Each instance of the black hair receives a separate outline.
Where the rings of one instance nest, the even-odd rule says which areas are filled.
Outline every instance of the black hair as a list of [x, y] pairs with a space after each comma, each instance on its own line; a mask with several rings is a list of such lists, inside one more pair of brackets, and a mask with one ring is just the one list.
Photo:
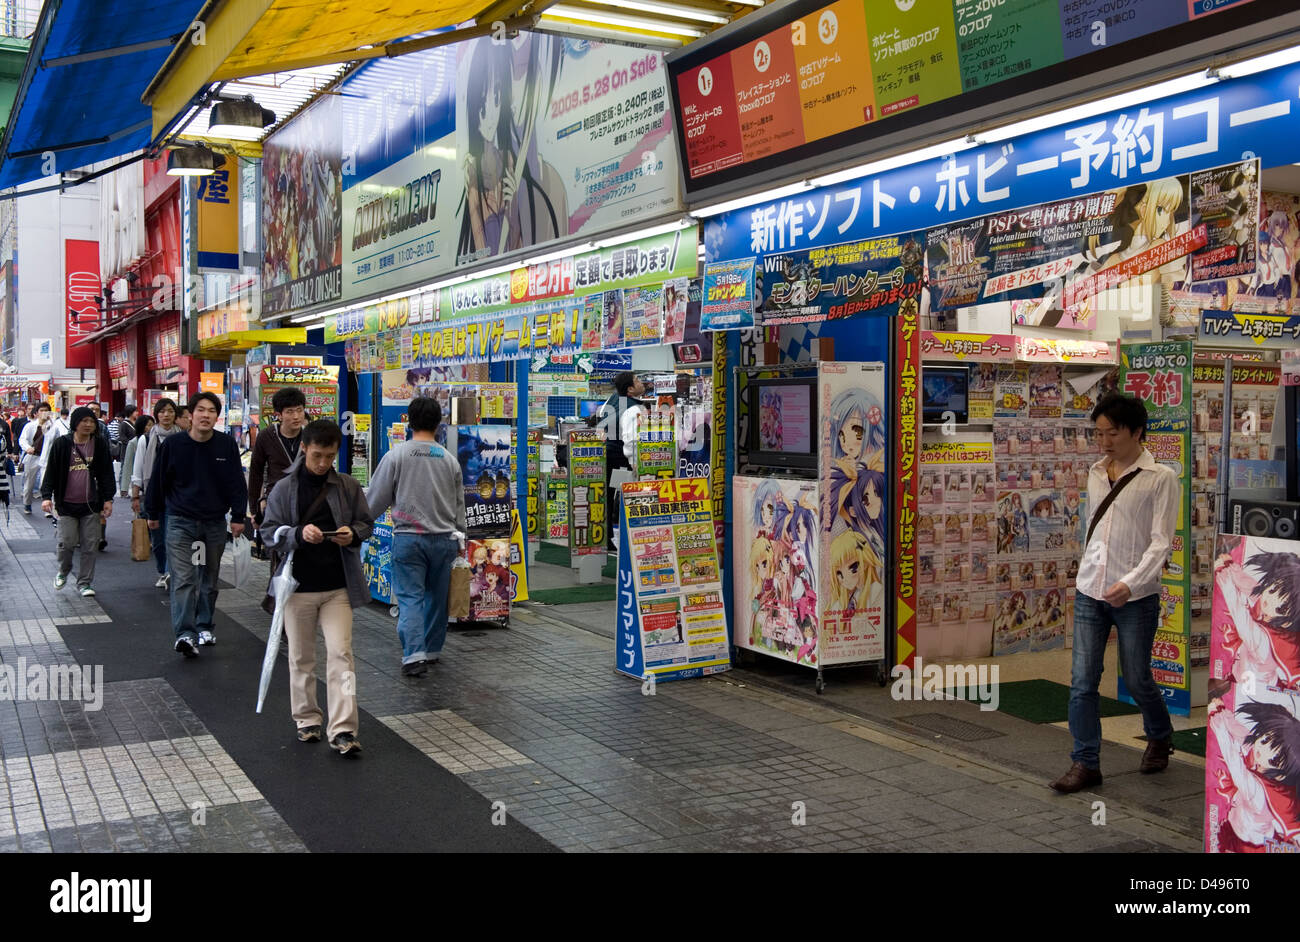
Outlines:
[[1144, 441], [1148, 416], [1145, 405], [1135, 397], [1113, 392], [1104, 396], [1091, 413], [1090, 419], [1095, 423], [1099, 418], [1105, 416], [1116, 428], [1123, 428], [1138, 436], [1140, 441]]
[[43, 409], [49, 411], [53, 411], [50, 406], [47, 402], [37, 402], [33, 407], [37, 413]]
[[135, 435], [139, 436], [143, 435], [149, 422], [155, 421], [153, 417], [141, 414], [133, 423]]
[[211, 403], [220, 415], [222, 408], [220, 398], [214, 393], [208, 391], [204, 391], [195, 395], [190, 401], [188, 408], [191, 414], [193, 414], [197, 405], [201, 401], [207, 401]]
[[1291, 789], [1300, 791], [1300, 721], [1281, 705], [1271, 703], [1251, 702], [1239, 708], [1237, 712], [1246, 716], [1254, 725], [1243, 743], [1249, 747], [1259, 740], [1269, 738], [1276, 747], [1281, 768], [1264, 771], [1262, 776]]
[[442, 421], [442, 412], [440, 404], [433, 397], [421, 396], [412, 400], [407, 409], [408, 422], [412, 431], [436, 432]]
[[630, 389], [635, 383], [637, 379], [637, 375], [631, 371], [626, 371], [618, 373], [614, 379], [614, 386], [619, 396], [626, 397]]
[[301, 407], [306, 408], [306, 399], [304, 394], [298, 387], [287, 387], [277, 390], [272, 397], [272, 411], [277, 414], [288, 408]]
[[1270, 589], [1277, 589], [1285, 600], [1280, 614], [1281, 622], [1277, 627], [1290, 632], [1300, 632], [1300, 558], [1291, 553], [1273, 552], [1259, 552], [1250, 557], [1246, 564], [1261, 571], [1262, 576], [1258, 584], [1251, 592], [1252, 601]]
[[322, 418], [313, 420], [306, 425], [302, 433], [302, 446], [303, 450], [314, 444], [324, 449], [342, 445], [342, 434], [338, 425], [331, 420]]
[[175, 401], [169, 398], [165, 397], [156, 402], [152, 411], [156, 420], [161, 412], [164, 408], [170, 406], [177, 414], [180, 411]]
[[189, 404], [176, 404], [176, 412], [178, 420], [182, 414], [188, 414], [192, 415], [192, 410]]

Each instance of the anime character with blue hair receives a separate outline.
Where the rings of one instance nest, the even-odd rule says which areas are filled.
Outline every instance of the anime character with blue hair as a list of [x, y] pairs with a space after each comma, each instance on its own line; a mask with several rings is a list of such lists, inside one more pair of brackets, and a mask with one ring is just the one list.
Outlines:
[[884, 412], [876, 398], [864, 389], [855, 387], [844, 391], [833, 400], [829, 415], [831, 442], [830, 494], [834, 517], [826, 522], [827, 528], [836, 531], [851, 527], [879, 542], [879, 550], [884, 551], [884, 462], [885, 440]]
[[790, 508], [781, 489], [780, 482], [774, 479], [765, 479], [758, 488], [755, 495], [753, 509], [753, 521], [758, 534], [774, 541], [781, 538], [790, 512]]

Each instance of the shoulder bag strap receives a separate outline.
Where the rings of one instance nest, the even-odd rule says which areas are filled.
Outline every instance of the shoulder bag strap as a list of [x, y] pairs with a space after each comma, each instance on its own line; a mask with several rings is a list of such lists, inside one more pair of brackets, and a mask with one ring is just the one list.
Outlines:
[[1095, 529], [1109, 508], [1125, 487], [1145, 469], [1141, 469], [1125, 476], [1113, 485], [1109, 493], [1099, 506], [1089, 526], [1085, 540], [1085, 548], [1090, 542]]

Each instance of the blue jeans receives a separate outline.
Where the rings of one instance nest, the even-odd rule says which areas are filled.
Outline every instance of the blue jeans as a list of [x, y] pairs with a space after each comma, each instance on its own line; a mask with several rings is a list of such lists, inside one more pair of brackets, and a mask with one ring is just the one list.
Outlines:
[[167, 529], [167, 518], [165, 512], [158, 518], [160, 524], [158, 529], [149, 529], [151, 548], [155, 559], [157, 572], [160, 576], [167, 571], [167, 545], [166, 541]]
[[393, 538], [392, 584], [399, 611], [397, 628], [403, 649], [403, 664], [421, 661], [440, 654], [446, 637], [448, 618], [448, 601], [451, 564], [459, 554], [459, 543], [448, 535], [396, 533]]
[[[196, 640], [198, 631], [212, 631], [217, 598], [217, 587], [220, 563], [226, 544], [227, 523], [225, 519], [206, 521], [171, 515], [167, 521], [166, 545], [169, 570], [172, 574], [170, 585], [171, 617], [176, 639], [186, 635], [192, 641]], [[206, 560], [204, 565], [196, 564], [195, 558]], [[201, 544], [204, 555], [198, 555]]]
[[1098, 769], [1102, 733], [1100, 717], [1098, 688], [1103, 669], [1106, 642], [1113, 624], [1117, 628], [1120, 666], [1128, 690], [1142, 713], [1145, 732], [1149, 740], [1164, 740], [1172, 735], [1173, 730], [1164, 698], [1153, 678], [1150, 664], [1154, 639], [1159, 623], [1159, 593], [1129, 602], [1117, 608], [1076, 591], [1073, 639], [1072, 678], [1068, 714], [1069, 728], [1075, 742], [1071, 760], [1092, 769]]

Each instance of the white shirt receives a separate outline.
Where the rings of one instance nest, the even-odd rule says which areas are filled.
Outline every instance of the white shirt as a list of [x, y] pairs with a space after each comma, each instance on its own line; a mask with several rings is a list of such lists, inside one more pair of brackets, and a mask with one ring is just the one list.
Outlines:
[[68, 422], [60, 416], [52, 419], [49, 426], [46, 430], [42, 452], [40, 458], [40, 466], [43, 470], [48, 464], [48, 460], [54, 440], [61, 436], [69, 433], [70, 429]]
[[628, 405], [622, 416], [620, 426], [620, 438], [622, 442], [624, 455], [634, 472], [637, 466], [637, 445], [639, 434], [639, 424], [642, 414], [646, 412], [645, 408], [639, 402]]
[[[1136, 600], [1159, 592], [1162, 567], [1170, 556], [1182, 495], [1181, 482], [1171, 469], [1157, 462], [1144, 448], [1138, 459], [1123, 475], [1140, 474], [1116, 498], [1097, 527], [1083, 553], [1076, 581], [1077, 591], [1100, 601], [1112, 585], [1122, 581], [1130, 590], [1130, 600]], [[1106, 471], [1109, 459], [1103, 458], [1091, 466], [1088, 481], [1089, 522], [1112, 488]]]

